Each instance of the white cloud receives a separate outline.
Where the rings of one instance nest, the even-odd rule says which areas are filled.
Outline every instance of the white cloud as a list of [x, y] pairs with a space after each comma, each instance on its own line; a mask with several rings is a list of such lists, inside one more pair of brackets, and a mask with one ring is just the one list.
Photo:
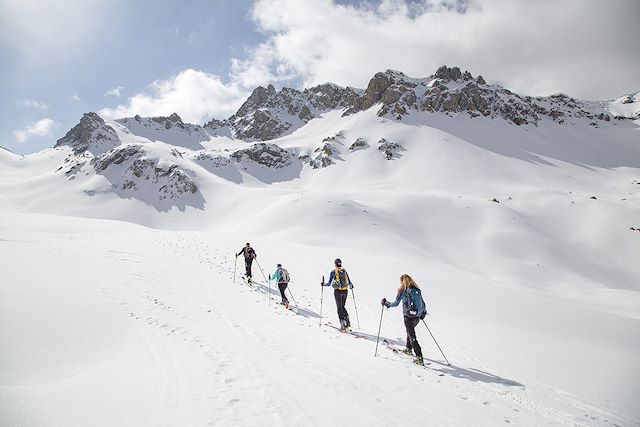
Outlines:
[[[585, 99], [606, 99], [639, 89], [640, 56], [635, 53], [637, 33], [634, 17], [640, 16], [640, 2], [633, 0], [619, 0], [604, 7], [598, 0], [543, 0], [532, 2], [525, 0], [431, 0], [406, 2], [402, 0], [363, 1], [353, 5], [336, 4], [333, 0], [258, 0], [252, 10], [252, 18], [265, 36], [264, 42], [246, 52], [245, 58], [231, 58], [231, 71], [226, 84], [218, 76], [194, 69], [187, 69], [165, 80], [157, 80], [122, 104], [98, 112], [107, 119], [139, 114], [145, 116], [168, 115], [176, 111], [185, 121], [197, 123], [232, 115], [256, 86], [270, 83], [307, 86], [327, 82], [364, 88], [374, 73], [390, 68], [400, 70], [413, 77], [427, 77], [441, 65], [458, 66], [525, 95], [544, 95], [561, 92]], [[107, 93], [116, 96], [121, 93], [118, 86]]]
[[19, 102], [24, 106], [24, 107], [32, 109], [41, 110], [43, 111], [49, 109], [50, 106], [47, 103], [36, 100], [30, 99], [24, 99]]
[[23, 129], [12, 131], [18, 143], [22, 143], [27, 141], [32, 137], [39, 137], [50, 136], [53, 128], [56, 123], [52, 119], [48, 118], [44, 118], [34, 123], [29, 124]]
[[80, 102], [81, 100], [81, 99], [78, 94], [74, 94], [69, 97], [70, 100], [76, 102]]
[[119, 98], [121, 95], [122, 90], [125, 89], [121, 86], [119, 86], [109, 90], [104, 94], [107, 96], [114, 96]]
[[232, 77], [237, 85], [248, 86], [298, 78], [308, 85], [330, 81], [338, 84], [364, 87], [375, 72], [393, 68], [417, 77], [430, 76], [441, 64], [456, 65], [520, 92], [533, 95], [565, 92], [578, 97], [596, 99], [612, 97], [639, 88], [640, 56], [636, 54], [638, 36], [636, 19], [640, 14], [640, 1], [622, 0], [605, 4], [596, 0], [527, 1], [513, 0], [426, 1], [409, 5], [401, 0], [385, 0], [375, 3], [360, 3], [356, 6], [339, 5], [329, 0], [258, 0], [253, 9], [252, 18], [267, 35], [267, 40], [251, 51], [247, 59], [232, 61]]
[[248, 95], [248, 90], [234, 83], [225, 84], [217, 76], [193, 69], [188, 69], [166, 80], [159, 80], [152, 83], [145, 92], [137, 94], [129, 98], [126, 104], [120, 105], [114, 108], [106, 108], [99, 111], [100, 116], [107, 118], [119, 118], [138, 114], [144, 116], [165, 116], [175, 112], [186, 121], [194, 123], [202, 123], [215, 117], [220, 118], [228, 117], [236, 111]]

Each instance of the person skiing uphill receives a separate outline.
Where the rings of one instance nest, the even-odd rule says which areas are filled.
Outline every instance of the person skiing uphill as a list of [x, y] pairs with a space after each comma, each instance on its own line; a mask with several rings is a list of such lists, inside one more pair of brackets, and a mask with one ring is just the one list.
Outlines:
[[348, 294], [348, 289], [353, 289], [353, 284], [350, 279], [346, 270], [342, 268], [342, 262], [339, 258], [334, 261], [335, 267], [331, 272], [327, 283], [321, 283], [321, 286], [332, 286], [334, 289], [334, 295], [336, 303], [338, 316], [340, 321], [340, 330], [344, 332], [351, 326], [348, 313], [345, 307]]
[[285, 294], [286, 289], [290, 280], [289, 274], [287, 270], [278, 262], [276, 271], [271, 275], [271, 279], [275, 281], [278, 285], [282, 300], [282, 304], [287, 308], [289, 307], [289, 302]]
[[385, 297], [381, 300], [381, 304], [388, 308], [398, 306], [401, 300], [402, 302], [405, 329], [407, 333], [406, 346], [405, 353], [410, 354], [414, 350], [416, 357], [414, 363], [424, 366], [422, 351], [416, 337], [415, 327], [426, 315], [426, 306], [422, 297], [420, 289], [413, 279], [408, 274], [403, 274], [400, 278], [401, 284], [397, 291], [397, 295], [394, 302], [388, 302]]
[[242, 254], [245, 260], [246, 278], [248, 283], [251, 283], [252, 279], [252, 275], [251, 268], [253, 259], [257, 258], [257, 255], [253, 248], [250, 245], [250, 243], [246, 243], [245, 247], [242, 248], [238, 254], [236, 254], [236, 257]]

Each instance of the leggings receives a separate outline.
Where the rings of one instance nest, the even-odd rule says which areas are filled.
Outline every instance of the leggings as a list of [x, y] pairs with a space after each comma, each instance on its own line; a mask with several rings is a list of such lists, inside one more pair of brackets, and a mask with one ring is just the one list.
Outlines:
[[407, 334], [406, 345], [407, 349], [413, 349], [417, 357], [422, 358], [422, 353], [421, 348], [417, 340], [416, 335], [415, 328], [420, 321], [420, 318], [411, 318], [404, 315], [404, 322], [406, 329]]

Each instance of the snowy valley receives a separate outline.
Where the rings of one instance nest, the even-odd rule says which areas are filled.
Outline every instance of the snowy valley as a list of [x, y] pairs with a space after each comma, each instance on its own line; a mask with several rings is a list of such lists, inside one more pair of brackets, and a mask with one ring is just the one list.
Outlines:
[[[375, 74], [365, 90], [326, 84], [303, 90], [259, 86], [234, 115], [201, 125], [185, 123], [178, 115], [105, 120], [91, 111], [49, 149], [22, 157], [0, 147], [0, 255], [3, 277], [0, 293], [0, 393], [2, 425], [336, 425], [338, 417], [346, 425], [500, 425], [639, 426], [640, 347], [640, 92], [605, 101], [581, 101], [566, 95], [526, 97], [454, 67], [442, 67], [427, 78], [413, 78], [392, 70]], [[393, 299], [402, 273], [410, 274], [421, 287], [430, 315], [425, 319], [452, 365], [447, 364], [424, 325], [417, 335], [429, 364], [423, 369], [385, 347], [405, 344], [401, 309], [381, 309], [380, 298]], [[337, 319], [332, 292], [319, 286], [339, 256], [355, 285], [347, 305], [357, 337], [334, 330]], [[292, 311], [280, 307], [278, 289], [266, 279], [280, 262], [291, 272]], [[242, 261], [233, 257], [247, 241], [257, 250], [253, 289], [240, 281]], [[380, 348], [373, 357], [382, 313]]]

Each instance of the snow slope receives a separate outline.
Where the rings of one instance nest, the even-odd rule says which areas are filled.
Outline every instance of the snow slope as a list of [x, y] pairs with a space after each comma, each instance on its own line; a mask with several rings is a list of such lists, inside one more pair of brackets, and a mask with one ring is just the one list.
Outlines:
[[[279, 159], [233, 154], [258, 145], [216, 137], [199, 148], [154, 142], [112, 125], [124, 149], [130, 149], [147, 168], [138, 177], [128, 159], [97, 173], [95, 157], [60, 147], [25, 157], [0, 151], [0, 256], [4, 273], [0, 293], [0, 403], [0, 425], [336, 425], [415, 425], [405, 414], [421, 414], [420, 425], [638, 425], [640, 323], [640, 232], [640, 148], [636, 121], [564, 126], [542, 118], [538, 126], [516, 126], [504, 121], [435, 114], [407, 114], [400, 123], [380, 117], [374, 108], [344, 117], [339, 110], [326, 113], [289, 135], [270, 142], [287, 154]], [[411, 274], [421, 286], [431, 315], [426, 320], [452, 365], [447, 366], [423, 325], [417, 335], [431, 364], [424, 370], [382, 347], [373, 356], [383, 297], [393, 298], [401, 273]], [[233, 281], [234, 255], [247, 240], [256, 248], [265, 276], [279, 261], [291, 272], [295, 309], [289, 312], [268, 299], [269, 286], [262, 278], [254, 290]], [[322, 296], [322, 322], [337, 322], [331, 291], [319, 289], [318, 280], [329, 273], [334, 257], [341, 257], [354, 282], [361, 338], [341, 334], [320, 322]], [[180, 170], [198, 190], [159, 200], [159, 189], [170, 181], [157, 170]], [[400, 309], [384, 311], [381, 336], [400, 347], [405, 336]], [[330, 159], [326, 167], [311, 167], [317, 157]], [[349, 149], [358, 138], [367, 142], [363, 149]], [[353, 298], [346, 305], [357, 327]], [[122, 188], [127, 179], [136, 186]], [[254, 277], [263, 277], [254, 265]]]

